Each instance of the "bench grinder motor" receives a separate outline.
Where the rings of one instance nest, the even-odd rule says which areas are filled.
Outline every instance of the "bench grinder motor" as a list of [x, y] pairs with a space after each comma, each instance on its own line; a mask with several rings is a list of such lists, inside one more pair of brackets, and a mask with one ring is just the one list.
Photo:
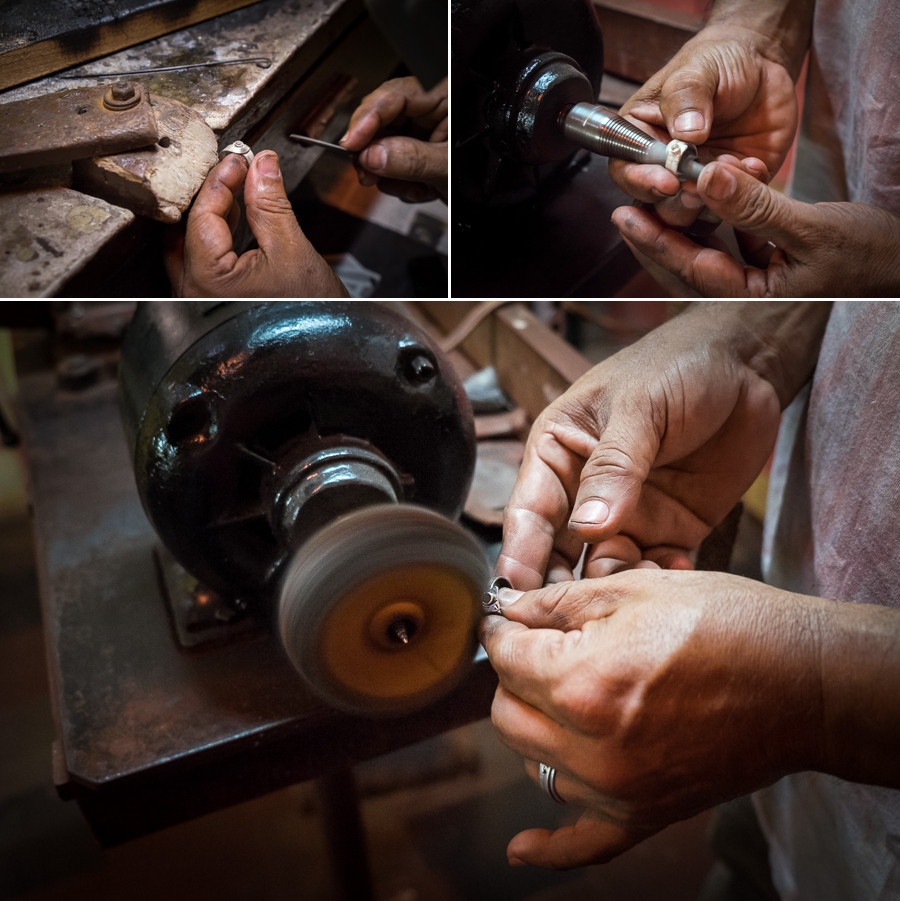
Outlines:
[[418, 709], [453, 689], [472, 663], [482, 590], [488, 578], [488, 566], [479, 544], [457, 524], [474, 470], [475, 445], [471, 411], [458, 377], [432, 341], [406, 317], [372, 302], [178, 302], [141, 303], [124, 341], [120, 372], [121, 407], [139, 491], [147, 515], [166, 548], [191, 575], [242, 611], [272, 622], [294, 667], [318, 696], [339, 709], [362, 714], [398, 714]]

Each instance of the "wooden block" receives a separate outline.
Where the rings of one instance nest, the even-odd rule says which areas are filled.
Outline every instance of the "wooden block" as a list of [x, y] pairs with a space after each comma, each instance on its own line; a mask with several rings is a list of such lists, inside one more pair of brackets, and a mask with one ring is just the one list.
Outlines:
[[256, 2], [251, 0], [89, 0], [4, 0], [2, 7], [2, 28], [0, 32], [0, 90], [94, 59]]
[[209, 171], [217, 162], [217, 139], [201, 115], [178, 101], [156, 96], [153, 101], [161, 136], [158, 144], [134, 151], [77, 161], [73, 168], [75, 184], [78, 189], [130, 210], [136, 214], [168, 223], [178, 222], [190, 205]]
[[0, 297], [44, 297], [53, 296], [103, 248], [107, 241], [127, 227], [134, 219], [133, 213], [67, 188], [53, 188], [0, 194]]

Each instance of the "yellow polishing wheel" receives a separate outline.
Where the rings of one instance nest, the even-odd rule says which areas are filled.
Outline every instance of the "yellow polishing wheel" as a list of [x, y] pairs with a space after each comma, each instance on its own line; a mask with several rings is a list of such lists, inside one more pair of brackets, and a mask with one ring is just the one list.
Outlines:
[[279, 604], [279, 631], [290, 660], [317, 695], [334, 706], [354, 713], [391, 715], [416, 710], [449, 692], [467, 671], [474, 657], [481, 593], [488, 578], [488, 567], [480, 545], [462, 528], [430, 510], [406, 505], [377, 505], [343, 516], [314, 535], [300, 550], [285, 572]]

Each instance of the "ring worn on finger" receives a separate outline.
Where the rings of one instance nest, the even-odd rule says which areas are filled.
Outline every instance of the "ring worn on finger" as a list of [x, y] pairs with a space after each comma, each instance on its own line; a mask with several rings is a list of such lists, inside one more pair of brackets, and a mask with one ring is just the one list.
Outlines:
[[552, 800], [559, 804], [564, 804], [566, 803], [559, 793], [556, 787], [556, 778], [557, 772], [555, 768], [543, 763], [539, 763], [539, 780], [540, 786]]

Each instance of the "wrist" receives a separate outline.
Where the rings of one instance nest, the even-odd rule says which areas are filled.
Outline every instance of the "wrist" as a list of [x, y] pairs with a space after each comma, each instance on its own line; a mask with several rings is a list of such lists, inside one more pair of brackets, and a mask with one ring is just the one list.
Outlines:
[[724, 0], [717, 0], [706, 27], [699, 34], [720, 39], [738, 39], [748, 44], [756, 53], [784, 67], [796, 83], [799, 76], [805, 56], [810, 44], [814, 4], [812, 0]]
[[812, 376], [831, 306], [830, 302], [694, 302], [687, 314], [702, 316], [706, 327], [720, 332], [732, 355], [774, 387], [782, 409], [788, 405], [801, 388]]
[[885, 606], [821, 600], [818, 613], [821, 650], [823, 724], [820, 756], [812, 768], [855, 782], [900, 788], [900, 773], [896, 767], [897, 750], [900, 745], [900, 692], [897, 687], [900, 679], [900, 611]]

